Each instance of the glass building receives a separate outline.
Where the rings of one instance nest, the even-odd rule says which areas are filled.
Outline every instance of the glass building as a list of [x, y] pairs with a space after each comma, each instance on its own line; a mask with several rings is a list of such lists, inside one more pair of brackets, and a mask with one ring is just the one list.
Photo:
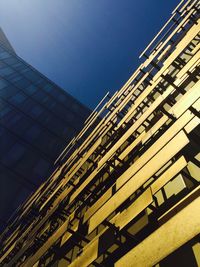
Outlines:
[[4, 227], [5, 223], [14, 211], [26, 198], [32, 192], [40, 185], [52, 170], [56, 158], [71, 139], [82, 128], [83, 123], [90, 113], [89, 109], [83, 105], [20, 58], [16, 54], [2, 30], [0, 28], [0, 153], [0, 228]]

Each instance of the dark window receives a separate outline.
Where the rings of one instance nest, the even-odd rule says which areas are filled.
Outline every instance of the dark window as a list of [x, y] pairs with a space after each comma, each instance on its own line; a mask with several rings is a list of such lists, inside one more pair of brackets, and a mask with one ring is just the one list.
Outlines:
[[19, 89], [11, 85], [10, 85], [6, 87], [2, 90], [0, 90], [0, 96], [1, 96], [5, 99], [6, 99], [16, 94], [19, 90]]
[[34, 167], [34, 172], [39, 175], [44, 175], [46, 174], [48, 169], [50, 166], [49, 162], [48, 162], [45, 160], [41, 158], [36, 164]]
[[19, 181], [20, 181], [19, 178], [21, 177], [18, 177], [12, 173], [6, 168], [4, 168], [0, 163], [0, 172], [1, 176], [0, 183], [1, 192], [0, 197], [0, 204], [1, 202], [0, 208], [0, 212], [1, 216], [3, 215], [5, 219], [8, 219], [10, 216], [12, 212], [16, 209], [11, 206], [15, 203], [15, 198], [16, 194], [22, 186], [21, 185]]
[[5, 123], [6, 121], [7, 126], [11, 127], [11, 130], [16, 124], [17, 123], [18, 123], [21, 117], [22, 116], [18, 113], [15, 113], [7, 119], [6, 119]]
[[59, 94], [57, 97], [57, 99], [61, 101], [62, 102], [64, 102], [65, 99], [63, 94]]
[[8, 52], [4, 51], [2, 52], [0, 52], [0, 59], [4, 59], [10, 57], [10, 54]]
[[51, 92], [50, 92], [52, 96], [54, 96], [56, 99], [58, 95], [58, 90], [54, 87], [52, 87]]
[[32, 71], [25, 72], [23, 75], [28, 79], [34, 82], [37, 81], [38, 77], [38, 76], [35, 72], [31, 70]]
[[35, 85], [31, 84], [26, 88], [26, 92], [31, 95], [37, 91], [37, 87]]
[[49, 109], [50, 108], [54, 108], [56, 104], [56, 102], [51, 100], [48, 104]]
[[[8, 106], [3, 106], [5, 107], [0, 107], [1, 108], [3, 109], [1, 110], [0, 111], [0, 118], [1, 118], [8, 114], [11, 110], [12, 109]], [[0, 104], [1, 106], [1, 102]]]
[[27, 147], [27, 148], [24, 154], [20, 160], [16, 163], [15, 167], [17, 171], [21, 173], [24, 177], [29, 177], [27, 178], [31, 180], [33, 178], [37, 179], [38, 178], [34, 176], [36, 175], [31, 175], [34, 173], [31, 171], [30, 173], [30, 170], [34, 170], [33, 169], [34, 166], [38, 160], [39, 157], [40, 159], [40, 154], [37, 152], [32, 150], [31, 147]]
[[7, 79], [8, 80], [12, 82], [15, 82], [21, 79], [21, 78], [18, 73], [14, 72], [16, 73], [13, 73], [6, 77]]
[[46, 83], [46, 79], [45, 81], [42, 77], [40, 77], [38, 73], [38, 78], [36, 82], [35, 80], [35, 84], [41, 86], [39, 87], [43, 87]]
[[35, 105], [31, 107], [30, 110], [30, 114], [34, 116], [34, 117], [38, 117], [39, 115], [43, 113], [43, 107], [42, 109], [39, 105]]
[[18, 60], [16, 58], [12, 57], [4, 59], [4, 63], [5, 62], [10, 65], [12, 65], [18, 63]]
[[24, 78], [19, 74], [18, 74], [21, 79], [16, 82], [15, 85], [21, 89], [26, 89], [30, 84], [30, 82], [25, 78]]
[[32, 120], [30, 119], [22, 113], [12, 108], [8, 110], [7, 114], [1, 118], [1, 122], [7, 127], [9, 127], [11, 131], [19, 135], [20, 135], [21, 139], [23, 137], [25, 132], [30, 128], [32, 124]]
[[9, 133], [5, 128], [1, 127], [0, 128], [0, 158], [4, 158], [4, 154], [9, 150], [7, 149], [11, 149], [9, 148], [14, 145], [15, 142], [16, 144], [16, 140], [17, 141], [15, 136], [14, 135]]
[[7, 86], [8, 84], [8, 82], [4, 80], [1, 79], [0, 82], [0, 89], [1, 89]]
[[12, 65], [16, 68], [23, 66], [21, 62], [18, 62]]
[[25, 68], [20, 71], [22, 74], [26, 73], [30, 71], [30, 69], [25, 66], [23, 67]]
[[49, 84], [45, 84], [43, 87], [43, 88], [46, 92], [50, 92], [53, 88], [53, 85], [48, 83]]
[[2, 160], [5, 164], [10, 166], [11, 165], [13, 164], [21, 158], [24, 153], [26, 149], [23, 145], [19, 143], [16, 143], [10, 148], [11, 149], [6, 152], [8, 153], [5, 153], [5, 155]]
[[8, 67], [0, 69], [0, 75], [5, 76], [13, 73], [14, 71], [12, 68]]
[[44, 103], [48, 101], [48, 95], [43, 92], [42, 90], [39, 90], [33, 95], [34, 99], [35, 99], [42, 103]]
[[39, 126], [35, 124], [36, 125], [33, 125], [26, 131], [25, 136], [28, 140], [32, 141], [36, 139], [39, 135], [41, 131], [40, 127]]
[[13, 67], [17, 70], [21, 72], [23, 70], [27, 68], [25, 64], [24, 66], [24, 64], [20, 62], [20, 63], [13, 65]]
[[22, 114], [20, 114], [20, 119], [16, 125], [15, 126], [17, 127], [13, 127], [13, 129], [15, 132], [16, 133], [22, 136], [22, 138], [24, 134], [27, 130], [28, 129], [30, 128], [32, 124], [32, 120]]
[[8, 100], [10, 101], [10, 102], [15, 104], [19, 104], [23, 103], [26, 98], [26, 97], [23, 93], [19, 92]]

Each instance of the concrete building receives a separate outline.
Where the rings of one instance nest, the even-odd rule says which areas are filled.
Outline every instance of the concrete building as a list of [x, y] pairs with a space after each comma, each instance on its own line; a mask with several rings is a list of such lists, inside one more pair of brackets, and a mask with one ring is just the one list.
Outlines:
[[[60, 156], [55, 170], [44, 184], [23, 205], [10, 225], [1, 236], [2, 245], [0, 259], [1, 266], [23, 266], [84, 267], [88, 266], [143, 267], [151, 266], [162, 267], [188, 266], [193, 267], [200, 266], [200, 118], [200, 20], [199, 15], [200, 5], [199, 1], [183, 0], [173, 12], [169, 20], [141, 55], [145, 59], [123, 87], [111, 97], [105, 98], [87, 120], [83, 129]], [[84, 141], [80, 141], [83, 135], [89, 131], [89, 135]], [[95, 127], [94, 124], [99, 116], [103, 117]], [[78, 142], [80, 147], [73, 148]]]

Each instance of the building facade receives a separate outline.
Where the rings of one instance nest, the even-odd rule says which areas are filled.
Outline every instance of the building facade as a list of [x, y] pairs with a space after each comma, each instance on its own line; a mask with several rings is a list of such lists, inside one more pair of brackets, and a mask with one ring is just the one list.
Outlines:
[[90, 113], [89, 109], [85, 107], [75, 99], [45, 77], [16, 55], [2, 30], [0, 30], [0, 152], [1, 150], [0, 160], [0, 230], [6, 223], [6, 222], [12, 214], [31, 192], [35, 191], [38, 187], [53, 170], [54, 162], [66, 145], [79, 131], [83, 126], [85, 120]]
[[15, 50], [14, 49], [8, 39], [5, 34], [1, 28], [0, 26], [0, 42], [3, 47], [7, 50], [11, 51], [12, 53], [16, 54]]
[[[158, 267], [187, 266], [193, 267], [200, 266], [200, 131], [200, 20], [199, 15], [200, 5], [199, 1], [183, 0], [173, 12], [170, 19], [141, 55], [145, 59], [123, 87], [112, 96], [104, 100], [95, 112], [90, 115], [83, 129], [60, 156], [55, 170], [48, 179], [27, 201], [21, 208], [13, 221], [1, 236], [2, 246], [0, 260], [2, 266], [24, 266], [83, 267], [90, 266], [141, 267], [154, 266]], [[100, 115], [104, 118], [91, 130], [93, 124]], [[83, 142], [79, 141], [86, 131], [91, 132]], [[78, 141], [80, 147], [72, 148]]]

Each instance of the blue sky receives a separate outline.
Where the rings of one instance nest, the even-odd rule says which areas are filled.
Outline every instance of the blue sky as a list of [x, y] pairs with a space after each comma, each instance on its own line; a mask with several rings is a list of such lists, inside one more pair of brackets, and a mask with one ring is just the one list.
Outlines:
[[172, 11], [179, 2], [179, 0], [0, 0], [0, 24], [19, 56], [20, 56], [83, 103], [93, 109], [108, 90], [113, 93], [123, 85], [140, 63], [138, 56], [154, 36], [169, 17]]

